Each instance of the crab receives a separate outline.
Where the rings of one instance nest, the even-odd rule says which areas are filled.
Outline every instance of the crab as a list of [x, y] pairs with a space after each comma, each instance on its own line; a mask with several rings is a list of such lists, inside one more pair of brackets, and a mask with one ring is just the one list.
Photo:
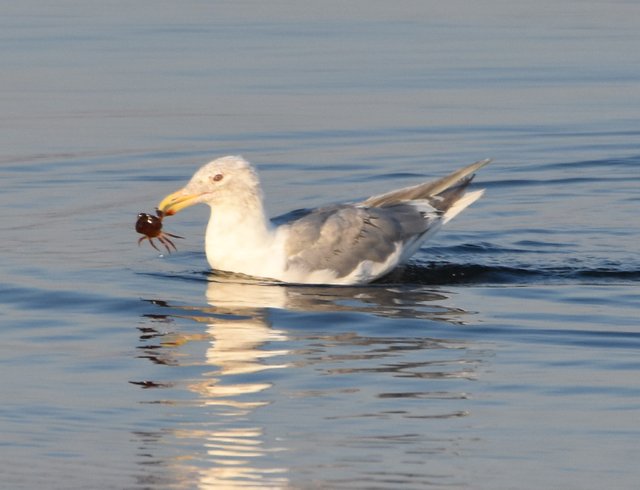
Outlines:
[[169, 254], [172, 248], [177, 251], [176, 247], [172, 240], [168, 237], [183, 239], [183, 237], [177, 235], [162, 231], [162, 222], [164, 215], [164, 213], [156, 208], [156, 216], [145, 213], [139, 213], [135, 226], [136, 231], [144, 236], [140, 237], [138, 241], [139, 246], [144, 240], [148, 240], [151, 246], [156, 250], [160, 251], [152, 239], [156, 238], [163, 244]]

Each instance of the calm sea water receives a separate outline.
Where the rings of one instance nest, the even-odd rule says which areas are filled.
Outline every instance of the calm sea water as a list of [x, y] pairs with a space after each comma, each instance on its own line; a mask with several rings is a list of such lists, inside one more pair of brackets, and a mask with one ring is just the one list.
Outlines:
[[[506, 2], [205, 2], [26, 2], [4, 6], [0, 24], [0, 179], [0, 267], [0, 370], [0, 487], [10, 489], [318, 488], [633, 489], [640, 480], [640, 215], [640, 5], [626, 1]], [[255, 163], [260, 169], [271, 215], [361, 197], [437, 176], [483, 157], [496, 159], [478, 174], [476, 186], [487, 188], [486, 196], [448, 226], [406, 268], [368, 287], [292, 287], [238, 282], [208, 270], [201, 245], [208, 208], [193, 208], [172, 219], [169, 230], [185, 236], [178, 253], [163, 257], [147, 246], [137, 248], [133, 225], [138, 212], [149, 211], [210, 158], [237, 152]]]

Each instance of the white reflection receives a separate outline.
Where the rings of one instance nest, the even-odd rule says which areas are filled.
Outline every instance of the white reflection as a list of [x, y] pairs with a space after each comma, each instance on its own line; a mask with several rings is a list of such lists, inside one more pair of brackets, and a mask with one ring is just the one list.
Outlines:
[[[229, 417], [231, 426], [237, 420], [245, 420], [253, 410], [266, 405], [268, 401], [259, 399], [259, 395], [271, 387], [272, 383], [251, 381], [250, 375], [269, 370], [287, 368], [287, 363], [277, 362], [277, 358], [289, 354], [287, 349], [268, 349], [274, 342], [282, 342], [288, 340], [285, 333], [270, 327], [265, 318], [264, 307], [280, 307], [284, 296], [284, 289], [250, 284], [227, 283], [210, 283], [207, 292], [207, 300], [213, 312], [227, 316], [191, 317], [200, 322], [207, 321], [208, 345], [204, 360], [214, 369], [204, 374], [201, 381], [191, 383], [188, 388], [201, 396], [203, 405], [216, 409], [215, 415]], [[268, 454], [285, 450], [277, 447], [268, 447], [264, 440], [264, 428], [252, 426], [219, 428], [203, 434], [200, 430], [198, 439], [204, 441], [208, 462], [207, 467], [198, 469], [198, 489], [220, 489], [287, 488], [287, 469], [260, 464]], [[191, 438], [196, 434], [183, 432], [181, 436]]]
[[177, 436], [203, 440], [208, 458], [206, 462], [207, 467], [196, 470], [197, 478], [197, 488], [209, 490], [230, 489], [261, 489], [268, 488], [279, 489], [288, 487], [288, 481], [285, 468], [266, 468], [254, 463], [268, 453], [278, 449], [265, 449], [262, 441], [263, 433], [262, 429], [257, 427], [248, 428], [230, 428], [213, 431], [204, 434], [200, 432], [183, 432]]
[[[293, 354], [286, 346], [290, 339], [286, 332], [272, 327], [269, 319], [276, 309], [309, 312], [359, 312], [379, 316], [420, 318], [461, 324], [465, 312], [443, 306], [441, 300], [447, 300], [443, 293], [408, 287], [397, 288], [392, 285], [376, 285], [364, 287], [334, 287], [288, 286], [217, 274], [210, 276], [206, 293], [208, 306], [179, 306], [157, 303], [182, 313], [167, 315], [170, 320], [185, 319], [205, 325], [198, 333], [177, 333], [161, 336], [162, 344], [149, 350], [149, 358], [161, 364], [184, 367], [206, 365], [206, 370], [199, 369], [199, 379], [188, 381], [187, 388], [198, 396], [198, 405], [205, 410], [191, 427], [185, 422], [173, 434], [195, 449], [175, 460], [177, 474], [189, 474], [190, 487], [205, 489], [289, 488], [287, 458], [277, 453], [294, 449], [278, 446], [268, 428], [256, 424], [254, 412], [271, 403], [269, 394], [274, 376], [264, 375], [269, 371], [290, 368]], [[356, 349], [350, 354], [340, 354], [342, 361], [346, 359], [360, 360], [372, 355], [379, 356], [389, 355], [398, 342], [395, 338], [360, 338], [356, 335], [340, 333], [336, 337], [314, 334], [319, 341], [355, 343], [359, 346], [376, 345], [374, 354]], [[431, 373], [429, 361], [419, 365], [389, 366], [389, 370], [404, 370], [402, 375], [421, 376], [443, 376], [443, 369], [438, 367], [437, 372]], [[402, 341], [403, 348], [428, 349], [445, 342], [421, 338]]]
[[215, 307], [215, 311], [223, 313], [264, 317], [268, 308], [285, 309], [291, 311], [334, 312], [338, 311], [361, 312], [381, 316], [437, 319], [460, 324], [460, 318], [465, 312], [461, 310], [444, 307], [433, 302], [448, 299], [441, 291], [429, 291], [422, 287], [412, 289], [405, 287], [399, 289], [391, 285], [343, 286], [292, 286], [276, 283], [262, 282], [235, 275], [228, 276], [219, 273], [211, 276], [206, 293], [208, 303]]

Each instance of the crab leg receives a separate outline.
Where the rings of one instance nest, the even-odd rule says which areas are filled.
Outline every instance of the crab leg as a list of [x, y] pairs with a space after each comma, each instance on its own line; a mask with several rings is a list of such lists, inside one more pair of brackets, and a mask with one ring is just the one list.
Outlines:
[[152, 247], [158, 251], [161, 252], [160, 250], [155, 244], [152, 238], [151, 237], [147, 237]]
[[167, 238], [164, 234], [162, 234], [157, 237], [159, 241], [163, 244], [166, 249], [168, 253], [171, 253], [171, 248], [168, 246], [171, 245], [177, 252], [177, 249], [171, 240]]

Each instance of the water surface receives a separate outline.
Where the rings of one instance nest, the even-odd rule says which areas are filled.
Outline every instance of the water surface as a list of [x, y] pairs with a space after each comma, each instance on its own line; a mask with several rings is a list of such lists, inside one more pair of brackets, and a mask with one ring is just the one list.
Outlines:
[[[27, 1], [9, 7], [0, 21], [0, 58], [3, 64], [0, 166], [1, 334], [0, 476], [6, 488], [113, 489], [216, 488], [380, 488], [567, 489], [636, 488], [639, 475], [640, 367], [640, 260], [638, 256], [640, 188], [639, 8], [632, 2], [544, 2], [522, 5], [493, 0], [480, 7], [474, 2], [359, 2], [293, 6], [285, 3], [111, 2], [98, 6], [72, 1], [42, 5]], [[242, 154], [259, 166], [271, 215], [342, 200], [350, 200], [433, 177], [487, 156], [496, 160], [478, 174], [475, 186], [487, 189], [485, 197], [451, 223], [405, 268], [367, 287], [298, 287], [241, 281], [208, 270], [201, 245], [208, 209], [195, 207], [172, 219], [169, 230], [186, 237], [172, 256], [136, 246], [135, 217], [181, 186], [203, 162], [224, 154]]]

